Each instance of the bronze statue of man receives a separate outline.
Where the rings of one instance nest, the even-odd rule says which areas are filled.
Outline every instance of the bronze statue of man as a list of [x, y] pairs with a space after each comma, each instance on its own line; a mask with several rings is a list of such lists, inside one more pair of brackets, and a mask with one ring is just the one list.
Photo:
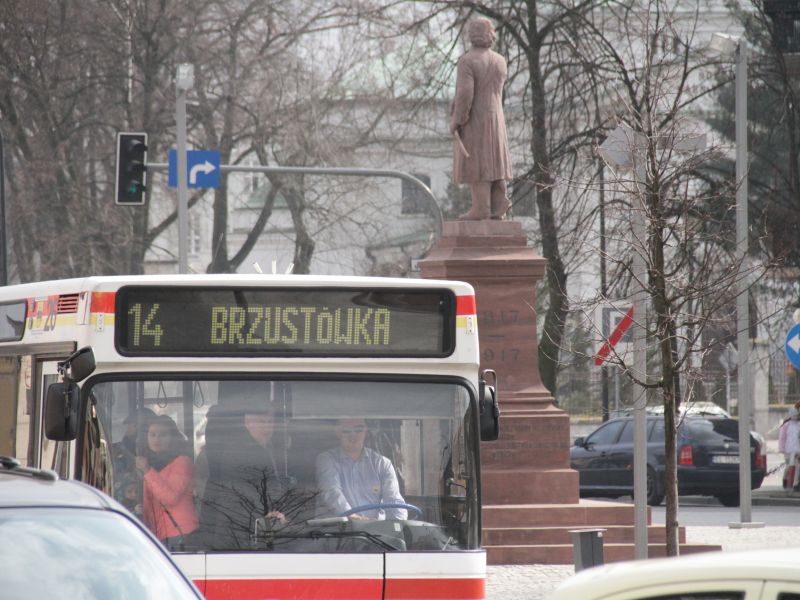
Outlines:
[[455, 95], [451, 108], [450, 130], [454, 135], [453, 181], [457, 184], [466, 183], [471, 186], [472, 208], [459, 218], [465, 220], [502, 219], [510, 205], [507, 195], [506, 180], [511, 179], [511, 161], [502, 104], [502, 91], [507, 75], [506, 62], [502, 56], [490, 49], [496, 37], [493, 25], [487, 18], [476, 18], [470, 22], [468, 30], [472, 48], [459, 59]]

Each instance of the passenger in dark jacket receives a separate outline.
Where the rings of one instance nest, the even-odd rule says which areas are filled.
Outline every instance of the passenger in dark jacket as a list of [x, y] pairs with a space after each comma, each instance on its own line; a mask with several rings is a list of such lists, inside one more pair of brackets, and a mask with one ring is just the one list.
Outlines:
[[208, 481], [205, 487], [201, 510], [201, 528], [207, 546], [217, 550], [250, 548], [256, 519], [264, 517], [279, 525], [287, 520], [281, 506], [285, 490], [273, 452], [272, 441], [275, 425], [275, 418], [269, 395], [269, 384], [265, 382], [244, 381], [228, 382], [227, 391], [233, 391], [233, 397], [221, 397], [220, 404], [209, 411], [206, 433], [206, 454], [208, 462]]

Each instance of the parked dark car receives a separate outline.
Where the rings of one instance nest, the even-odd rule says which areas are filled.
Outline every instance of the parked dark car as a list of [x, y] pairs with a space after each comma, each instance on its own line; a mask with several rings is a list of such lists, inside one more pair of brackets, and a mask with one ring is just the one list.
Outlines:
[[111, 598], [123, 598], [131, 600], [202, 600], [200, 593], [178, 568], [168, 552], [140, 521], [115, 501], [98, 490], [79, 482], [60, 480], [54, 472], [24, 467], [16, 459], [0, 456], [0, 568], [0, 598], [56, 598], [68, 600], [105, 600]]
[[[730, 418], [715, 418], [686, 415], [680, 419], [677, 442], [679, 495], [702, 495], [715, 497], [725, 506], [737, 506], [739, 502], [739, 470], [738, 421]], [[632, 416], [609, 420], [586, 437], [578, 437], [570, 451], [572, 468], [580, 473], [580, 496], [595, 496], [616, 497], [633, 494], [633, 442], [634, 420]], [[647, 417], [647, 502], [655, 507], [663, 501], [665, 461], [663, 417]], [[766, 449], [761, 437], [751, 433], [751, 488], [759, 488], [766, 474]]]

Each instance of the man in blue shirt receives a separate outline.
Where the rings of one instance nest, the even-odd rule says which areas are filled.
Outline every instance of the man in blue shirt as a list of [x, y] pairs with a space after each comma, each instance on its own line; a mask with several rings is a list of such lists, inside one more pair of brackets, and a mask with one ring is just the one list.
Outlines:
[[[340, 446], [322, 453], [316, 459], [316, 473], [322, 503], [327, 510], [337, 515], [356, 507], [367, 504], [384, 503], [405, 503], [400, 493], [396, 472], [390, 460], [378, 453], [364, 446], [368, 429], [364, 419], [339, 419], [335, 430]], [[367, 510], [351, 515], [350, 519], [389, 519], [404, 520], [408, 517], [406, 509], [385, 509]]]

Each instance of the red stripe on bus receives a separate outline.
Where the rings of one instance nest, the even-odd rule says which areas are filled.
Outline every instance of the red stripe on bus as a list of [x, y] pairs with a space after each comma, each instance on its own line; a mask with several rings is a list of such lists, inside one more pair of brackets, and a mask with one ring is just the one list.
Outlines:
[[456, 296], [456, 314], [460, 316], [463, 315], [477, 315], [475, 295], [469, 296]]
[[115, 292], [92, 292], [91, 303], [91, 313], [114, 313], [115, 309]]
[[440, 579], [387, 579], [384, 600], [441, 600], [448, 599], [471, 600], [483, 600], [485, 596], [485, 579], [481, 578], [455, 579], [444, 578]]
[[[209, 580], [205, 582], [204, 594], [207, 600], [228, 600], [234, 598], [241, 600], [323, 600], [378, 600], [382, 598], [386, 600], [442, 600], [447, 599], [470, 600], [482, 600], [485, 596], [485, 579], [481, 578], [449, 579], [387, 579], [384, 593], [382, 580], [378, 579], [249, 579]], [[202, 581], [195, 581], [196, 585], [201, 588]]]
[[346, 579], [253, 579], [209, 580], [205, 581], [205, 596], [207, 600], [228, 600], [232, 599], [243, 600], [302, 600], [378, 600], [382, 599], [383, 583], [382, 579]]

